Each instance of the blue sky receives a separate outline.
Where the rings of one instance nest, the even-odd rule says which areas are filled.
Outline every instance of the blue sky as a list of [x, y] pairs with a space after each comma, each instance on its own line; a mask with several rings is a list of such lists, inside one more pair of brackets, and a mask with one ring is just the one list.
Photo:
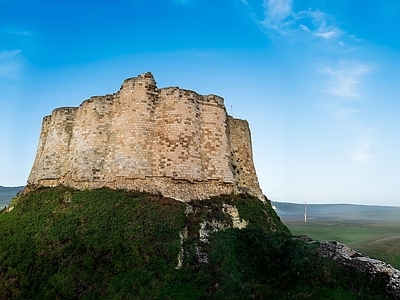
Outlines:
[[68, 1], [34, 0], [0, 0], [0, 186], [25, 185], [36, 152], [42, 119], [57, 107], [76, 106], [91, 96], [116, 92], [124, 79], [151, 71], [160, 87], [177, 86], [204, 94], [216, 94], [224, 97], [227, 110], [238, 118], [247, 119], [251, 126], [254, 157], [260, 183], [265, 194], [272, 200], [304, 203], [350, 203], [400, 205], [400, 98], [400, 1], [390, 0], [263, 0], [72, 0]]

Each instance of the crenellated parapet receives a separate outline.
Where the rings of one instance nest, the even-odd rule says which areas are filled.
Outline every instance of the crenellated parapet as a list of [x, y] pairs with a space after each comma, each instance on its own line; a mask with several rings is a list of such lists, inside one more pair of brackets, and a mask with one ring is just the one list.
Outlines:
[[54, 110], [51, 116], [44, 117], [36, 158], [28, 180], [28, 186], [50, 186], [63, 185], [81, 189], [107, 187], [118, 189], [127, 189], [157, 193], [185, 201], [226, 194], [247, 192], [264, 200], [258, 181], [253, 163], [249, 126], [246, 121], [235, 119], [227, 115], [223, 98], [215, 95], [200, 95], [195, 92], [174, 87], [158, 89], [151, 73], [146, 73], [137, 77], [126, 79], [117, 93], [92, 97], [76, 108], [61, 108]]

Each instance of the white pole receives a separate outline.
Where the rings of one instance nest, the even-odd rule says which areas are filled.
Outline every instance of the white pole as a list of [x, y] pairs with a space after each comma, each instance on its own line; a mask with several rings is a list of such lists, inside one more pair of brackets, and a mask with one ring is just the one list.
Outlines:
[[307, 204], [305, 201], [304, 210], [304, 220], [305, 224], [307, 221], [307, 211], [306, 204]]

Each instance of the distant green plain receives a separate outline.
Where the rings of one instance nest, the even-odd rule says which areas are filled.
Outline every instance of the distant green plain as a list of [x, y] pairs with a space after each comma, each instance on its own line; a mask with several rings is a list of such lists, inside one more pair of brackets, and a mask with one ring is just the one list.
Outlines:
[[315, 220], [311, 220], [306, 223], [298, 221], [290, 221], [284, 222], [294, 235], [306, 235], [319, 241], [334, 240], [343, 243], [360, 252], [372, 258], [378, 259], [390, 264], [395, 268], [400, 269], [400, 222], [394, 222], [358, 220], [358, 222], [344, 222], [338, 219], [333, 221]]

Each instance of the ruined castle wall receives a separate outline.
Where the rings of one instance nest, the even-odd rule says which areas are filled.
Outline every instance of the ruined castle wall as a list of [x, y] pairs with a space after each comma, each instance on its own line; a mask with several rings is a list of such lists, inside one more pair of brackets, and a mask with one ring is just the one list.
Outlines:
[[51, 117], [47, 117], [43, 120], [41, 137], [43, 138], [39, 143], [37, 157], [34, 168], [32, 170], [29, 180], [37, 181], [42, 180], [47, 180], [49, 185], [55, 185], [60, 177], [60, 174], [65, 174], [68, 167], [67, 165], [69, 148], [72, 136], [72, 130], [77, 109], [75, 108], [58, 108], [53, 111]]
[[177, 179], [183, 179], [191, 181], [216, 180], [223, 182], [233, 183], [232, 171], [229, 165], [228, 146], [228, 141], [226, 133], [226, 121], [227, 117], [222, 98], [213, 95], [203, 96], [191, 91], [174, 88], [160, 89], [160, 99], [156, 111], [156, 118], [154, 152], [158, 154], [154, 166], [154, 176], [165, 176]]
[[213, 95], [205, 96], [175, 87], [158, 89], [152, 75], [148, 73], [135, 78], [125, 80], [120, 90], [112, 95], [93, 97], [85, 101], [77, 108], [62, 108], [54, 110], [51, 116], [44, 118], [36, 157], [27, 185], [52, 186], [60, 184], [80, 189], [87, 188], [97, 188], [105, 186], [117, 189], [127, 189], [158, 193], [181, 200], [202, 199], [223, 194], [247, 192], [263, 199], [262, 193], [259, 187], [252, 159], [250, 133], [247, 122], [228, 117], [223, 102], [223, 98]]
[[223, 98], [213, 95], [204, 96], [201, 116], [203, 123], [200, 147], [201, 147], [202, 160], [205, 177], [209, 179], [218, 180], [229, 183], [235, 182], [230, 165], [229, 152], [229, 146], [227, 132], [227, 114], [223, 102]]
[[157, 93], [155, 83], [152, 77], [143, 76], [138, 78], [132, 78], [125, 81], [118, 94], [115, 105], [115, 113], [113, 119], [113, 130], [116, 135], [116, 142], [114, 145], [114, 152], [113, 157], [115, 166], [113, 172], [113, 176], [127, 178], [143, 178], [153, 175], [151, 167], [152, 163], [152, 146], [153, 136], [155, 103], [157, 100]]
[[199, 100], [200, 96], [194, 92], [175, 88], [160, 89], [160, 99], [157, 108], [155, 128], [154, 151], [158, 155], [155, 155], [153, 168], [155, 176], [164, 176], [176, 179], [194, 181], [203, 180], [201, 155], [200, 154], [200, 137], [202, 122], [200, 118], [200, 105]]
[[104, 97], [94, 97], [82, 103], [76, 113], [74, 126], [72, 132], [72, 139], [69, 148], [69, 154], [68, 169], [64, 179], [66, 185], [72, 185], [72, 181], [83, 182], [88, 182], [105, 181], [107, 174], [112, 173], [113, 168], [106, 162], [109, 157], [110, 148], [113, 144], [110, 141], [113, 110], [113, 96], [109, 95]]
[[262, 199], [263, 195], [259, 184], [254, 165], [253, 160], [251, 137], [248, 121], [237, 119], [229, 116], [227, 122], [228, 130], [228, 137], [230, 142], [231, 160], [231, 164], [236, 180], [237, 188], [248, 193], [256, 196]]
[[51, 116], [47, 116], [43, 118], [42, 123], [41, 131], [39, 141], [39, 143], [36, 155], [34, 162], [33, 167], [30, 174], [29, 179], [33, 180], [37, 180], [42, 177], [43, 167], [42, 168], [38, 167], [42, 165], [43, 154], [44, 155], [46, 155], [44, 151], [47, 139], [49, 128], [50, 130]]

